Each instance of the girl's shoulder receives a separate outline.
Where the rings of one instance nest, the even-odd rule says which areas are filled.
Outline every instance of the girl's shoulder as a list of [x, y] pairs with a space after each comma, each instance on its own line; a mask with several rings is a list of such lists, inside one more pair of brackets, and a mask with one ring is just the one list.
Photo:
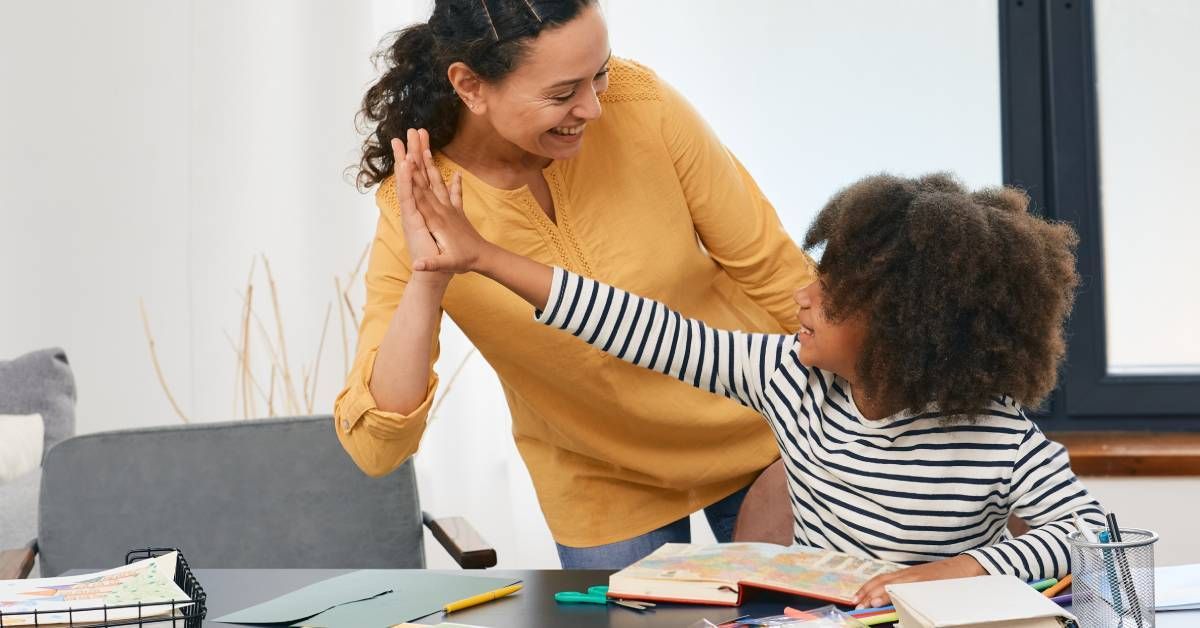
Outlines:
[[647, 102], [660, 101], [662, 97], [660, 82], [658, 76], [649, 67], [632, 60], [613, 56], [610, 62], [609, 69], [609, 83], [608, 88], [599, 98], [601, 103], [608, 104], [628, 102]]
[[1021, 404], [1015, 399], [1007, 395], [996, 395], [991, 399], [991, 403], [967, 424], [1001, 427], [1023, 434], [1031, 429], [1035, 429], [1035, 423], [1029, 418]]

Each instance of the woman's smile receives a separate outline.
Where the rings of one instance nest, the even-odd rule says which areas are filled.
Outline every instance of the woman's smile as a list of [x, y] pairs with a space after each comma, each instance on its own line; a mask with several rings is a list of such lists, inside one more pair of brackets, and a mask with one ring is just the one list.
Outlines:
[[582, 139], [582, 134], [588, 123], [584, 122], [574, 126], [563, 126], [555, 127], [546, 133], [551, 136], [556, 140], [565, 143], [575, 143]]

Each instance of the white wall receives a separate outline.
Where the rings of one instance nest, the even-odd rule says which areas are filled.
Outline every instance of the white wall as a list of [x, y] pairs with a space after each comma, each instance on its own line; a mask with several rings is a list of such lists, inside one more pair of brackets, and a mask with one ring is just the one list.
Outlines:
[[1106, 509], [1118, 514], [1122, 526], [1148, 529], [1158, 533], [1160, 538], [1155, 547], [1155, 562], [1159, 566], [1200, 563], [1200, 538], [1196, 534], [1195, 518], [1199, 514], [1194, 497], [1200, 493], [1200, 480], [1192, 477], [1144, 478], [1084, 477], [1082, 482]]
[[[166, 377], [187, 413], [199, 420], [234, 419], [235, 358], [223, 335], [239, 333], [241, 298], [251, 260], [259, 252], [270, 257], [278, 284], [293, 369], [313, 360], [335, 273], [345, 277], [374, 230], [374, 204], [345, 181], [341, 170], [356, 160], [352, 114], [372, 73], [367, 58], [382, 33], [428, 15], [429, 2], [392, 0], [333, 2], [277, 0], [43, 0], [0, 3], [0, 291], [0, 357], [54, 344], [67, 348], [79, 383], [79, 431], [84, 432], [176, 422], [151, 369], [136, 303], [145, 298]], [[907, 174], [951, 167], [972, 185], [1000, 182], [996, 8], [993, 0], [747, 2], [606, 0], [615, 52], [645, 62], [686, 93], [759, 180], [796, 239], [829, 194], [864, 174], [882, 169]], [[553, 567], [558, 564], [526, 471], [516, 455], [499, 386], [487, 365], [476, 356], [469, 361], [429, 429], [418, 458], [423, 505], [434, 512], [466, 515], [500, 551], [502, 567]], [[335, 316], [324, 349], [315, 411], [328, 411], [342, 381], [341, 339]], [[445, 383], [470, 347], [447, 320], [440, 371]], [[255, 309], [272, 325], [262, 264], [256, 270]], [[1145, 494], [1126, 485], [1112, 485], [1113, 500]], [[252, 364], [265, 382], [266, 357], [260, 345]], [[431, 566], [449, 565], [443, 553], [431, 547]]]
[[[363, 0], [336, 4], [267, 0], [248, 3], [235, 0], [129, 0], [104, 2], [49, 0], [5, 3], [0, 10], [0, 68], [5, 94], [0, 103], [0, 198], [0, 281], [7, 297], [0, 318], [0, 355], [10, 356], [45, 345], [64, 345], [72, 362], [79, 386], [78, 429], [82, 432], [177, 422], [155, 379], [138, 310], [139, 297], [145, 301], [166, 378], [187, 414], [197, 420], [232, 420], [237, 359], [224, 334], [239, 337], [241, 301], [252, 259], [262, 253], [274, 264], [292, 371], [314, 365], [325, 307], [335, 296], [333, 276], [350, 273], [374, 226], [373, 203], [344, 181], [341, 169], [354, 162], [357, 139], [351, 117], [372, 70], [366, 58], [375, 40], [370, 2]], [[341, 340], [335, 316], [324, 350], [315, 407], [326, 412], [342, 380]], [[263, 265], [258, 263], [255, 308], [274, 329]], [[270, 372], [264, 347], [251, 357], [266, 388]]]

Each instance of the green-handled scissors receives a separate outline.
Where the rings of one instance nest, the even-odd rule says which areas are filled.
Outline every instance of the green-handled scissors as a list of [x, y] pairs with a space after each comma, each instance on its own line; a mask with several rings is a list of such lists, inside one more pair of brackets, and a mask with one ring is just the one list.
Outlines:
[[560, 592], [555, 594], [554, 599], [561, 603], [584, 603], [605, 605], [611, 603], [635, 610], [642, 611], [655, 606], [653, 603], [624, 600], [608, 597], [609, 586], [593, 586], [588, 588], [587, 593], [573, 592]]

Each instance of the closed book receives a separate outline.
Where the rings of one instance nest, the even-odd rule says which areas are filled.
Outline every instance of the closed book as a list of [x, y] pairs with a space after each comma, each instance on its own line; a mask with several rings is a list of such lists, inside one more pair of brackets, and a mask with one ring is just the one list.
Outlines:
[[1058, 628], [1076, 623], [1075, 617], [1021, 580], [1009, 575], [1000, 575], [928, 581], [889, 585], [885, 587], [896, 609], [900, 628]]

